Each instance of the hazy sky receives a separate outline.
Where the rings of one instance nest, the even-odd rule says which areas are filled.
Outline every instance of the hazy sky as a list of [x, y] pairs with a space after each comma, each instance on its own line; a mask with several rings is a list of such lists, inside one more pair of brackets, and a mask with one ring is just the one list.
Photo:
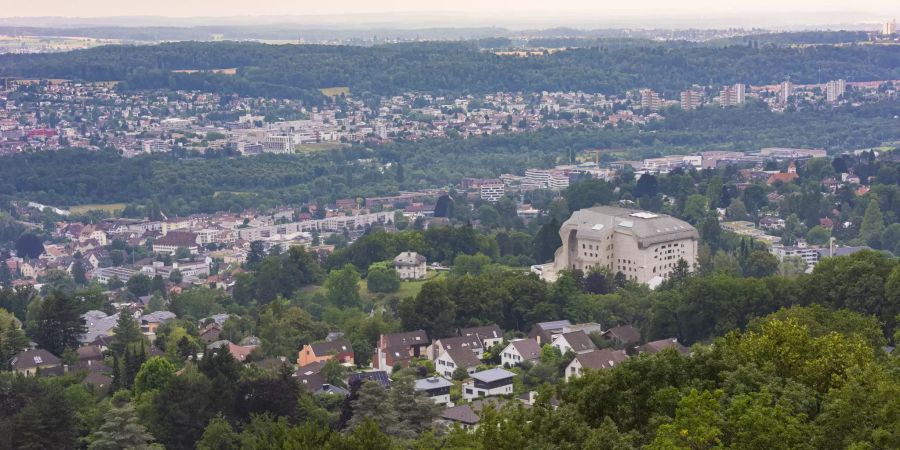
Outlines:
[[[786, 13], [801, 14], [805, 11], [818, 13], [841, 12], [863, 13], [875, 17], [900, 16], [900, 0], [735, 0], [455, 0], [447, 1], [411, 0], [91, 0], [34, 0], [26, 1], [4, 0], [5, 5], [0, 8], [0, 17], [68, 16], [75, 17], [129, 16], [146, 15], [187, 17], [196, 16], [210, 17], [233, 16], [289, 15], [293, 16], [406, 12], [457, 12], [483, 16], [499, 12], [521, 16], [552, 14], [584, 13], [591, 16], [677, 13], [687, 15], [734, 15], [745, 14], [760, 15]], [[835, 13], [835, 20], [840, 22], [841, 16]]]

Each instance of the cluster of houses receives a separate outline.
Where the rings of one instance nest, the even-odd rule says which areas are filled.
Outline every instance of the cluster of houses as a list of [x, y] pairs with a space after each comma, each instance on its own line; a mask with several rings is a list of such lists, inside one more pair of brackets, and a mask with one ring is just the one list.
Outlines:
[[[357, 380], [372, 380], [390, 388], [390, 378], [394, 371], [408, 367], [419, 367], [423, 361], [431, 361], [434, 371], [415, 380], [415, 388], [445, 408], [441, 414], [441, 420], [469, 428], [477, 426], [479, 410], [486, 404], [508, 402], [516, 393], [513, 380], [518, 374], [512, 368], [540, 363], [543, 346], [551, 346], [563, 355], [574, 355], [565, 370], [565, 381], [582, 376], [586, 371], [608, 369], [639, 353], [654, 354], [669, 348], [686, 354], [689, 350], [672, 338], [643, 343], [640, 332], [632, 326], [624, 325], [604, 330], [596, 323], [573, 324], [566, 320], [536, 323], [526, 337], [510, 339], [497, 325], [490, 325], [458, 329], [455, 336], [432, 339], [422, 330], [385, 334], [380, 336], [372, 356], [371, 368], [348, 375], [347, 384]], [[347, 367], [354, 367], [355, 356], [351, 343], [338, 332], [323, 341], [305, 344], [298, 351], [296, 376], [308, 391], [317, 394], [347, 394], [346, 390], [328, 383], [320, 371], [327, 361], [334, 360]], [[535, 392], [528, 392], [516, 398], [527, 405], [534, 403]], [[462, 403], [455, 405], [451, 399], [451, 389], [458, 387]], [[488, 351], [499, 358], [499, 365], [486, 361]]]

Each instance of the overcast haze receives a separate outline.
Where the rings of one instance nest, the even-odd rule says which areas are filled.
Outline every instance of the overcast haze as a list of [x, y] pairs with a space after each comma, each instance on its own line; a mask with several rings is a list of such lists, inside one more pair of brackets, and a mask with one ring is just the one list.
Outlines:
[[500, 26], [511, 28], [534, 28], [564, 26], [583, 28], [625, 27], [644, 28], [723, 28], [729, 27], [804, 28], [874, 28], [875, 24], [900, 15], [900, 0], [867, 0], [852, 2], [828, 0], [476, 0], [434, 1], [398, 0], [341, 0], [337, 1], [273, 0], [236, 1], [232, 0], [33, 0], [5, 2], [0, 13], [0, 24], [34, 26], [116, 25], [121, 26], [187, 26], [202, 25], [291, 23], [334, 27], [375, 26], [402, 28]]

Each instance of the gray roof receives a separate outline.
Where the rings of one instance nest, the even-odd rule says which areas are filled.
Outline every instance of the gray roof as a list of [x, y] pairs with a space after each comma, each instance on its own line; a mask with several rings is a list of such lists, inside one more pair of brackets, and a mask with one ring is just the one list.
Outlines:
[[56, 356], [44, 349], [28, 349], [19, 353], [12, 359], [10, 363], [13, 368], [17, 370], [25, 370], [38, 367], [51, 366], [57, 366], [61, 364], [61, 360]]
[[91, 310], [82, 315], [83, 320], [84, 318], [87, 330], [81, 338], [81, 342], [85, 343], [94, 341], [99, 336], [103, 335], [108, 336], [112, 335], [112, 330], [116, 325], [119, 317], [119, 313], [107, 315], [101, 311]]
[[488, 383], [505, 379], [510, 379], [516, 375], [509, 371], [499, 368], [490, 369], [475, 373], [470, 376], [475, 379], [487, 383]]
[[169, 311], [157, 311], [141, 316], [141, 322], [154, 323], [164, 323], [177, 317], [176, 314]]
[[441, 413], [441, 417], [444, 419], [471, 425], [477, 424], [480, 419], [478, 414], [473, 411], [469, 404], [464, 404], [451, 407], [446, 409]]
[[477, 336], [471, 335], [473, 336], [456, 336], [438, 339], [434, 342], [440, 342], [441, 347], [445, 349], [458, 348], [476, 349], [484, 347], [483, 346], [480, 340]]
[[610, 368], [626, 360], [628, 357], [624, 350], [603, 349], [577, 355], [574, 359], [577, 359], [583, 368], [590, 369], [599, 369]]
[[588, 335], [582, 331], [572, 331], [574, 332], [564, 333], [558, 336], [565, 339], [573, 351], [577, 353], [596, 349], [596, 347]]
[[427, 391], [440, 388], [449, 387], [453, 386], [453, 383], [449, 381], [442, 377], [432, 377], [428, 378], [420, 379], [415, 380], [415, 390], [420, 391]]
[[475, 336], [481, 339], [488, 339], [503, 338], [503, 333], [497, 324], [494, 324], [484, 326], [463, 328], [458, 331], [461, 336]]
[[481, 364], [481, 362], [472, 350], [467, 348], [456, 348], [445, 349], [445, 353], [455, 362], [458, 367], [467, 368], [476, 367]]
[[512, 345], [525, 360], [532, 360], [540, 358], [540, 347], [534, 339], [520, 339], [509, 343]]
[[610, 329], [603, 333], [603, 335], [620, 341], [626, 344], [640, 342], [641, 338], [640, 331], [630, 325], [621, 325]]
[[577, 238], [599, 239], [606, 235], [609, 230], [632, 235], [637, 241], [639, 248], [645, 248], [658, 243], [684, 239], [699, 239], [699, 235], [696, 229], [686, 222], [664, 214], [651, 213], [640, 210], [610, 206], [598, 206], [577, 211], [561, 227], [562, 232], [568, 229], [577, 229]]
[[649, 342], [637, 348], [639, 352], [653, 354], [669, 348], [673, 348], [677, 351], [683, 353], [687, 353], [691, 350], [676, 341], [678, 340], [674, 338], [668, 338], [670, 339], [665, 339]]
[[567, 326], [571, 326], [570, 320], [558, 320], [556, 321], [541, 322], [534, 325], [539, 329], [545, 331], [552, 331], [561, 330]]
[[423, 256], [415, 252], [403, 252], [394, 258], [393, 262], [395, 266], [414, 266], [426, 263], [426, 258]]

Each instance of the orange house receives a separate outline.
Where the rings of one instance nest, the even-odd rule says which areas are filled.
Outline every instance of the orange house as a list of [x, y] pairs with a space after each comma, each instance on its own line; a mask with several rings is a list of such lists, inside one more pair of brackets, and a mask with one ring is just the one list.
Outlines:
[[332, 341], [318, 342], [304, 345], [298, 352], [297, 365], [302, 366], [315, 362], [324, 362], [333, 359], [337, 359], [339, 363], [354, 364], [354, 353], [351, 345], [349, 341], [345, 339], [337, 339]]

